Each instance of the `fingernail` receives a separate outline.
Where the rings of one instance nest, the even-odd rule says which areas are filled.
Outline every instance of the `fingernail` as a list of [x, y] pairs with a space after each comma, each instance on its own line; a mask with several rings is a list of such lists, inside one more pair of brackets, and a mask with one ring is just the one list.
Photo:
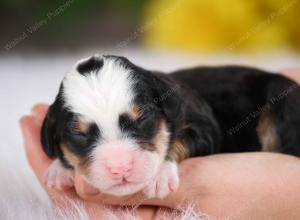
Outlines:
[[31, 117], [32, 115], [34, 119], [35, 118], [37, 121], [39, 118], [39, 113], [38, 109], [34, 108], [32, 108], [31, 111]]
[[43, 104], [38, 104], [34, 105], [31, 109], [32, 114], [33, 112], [37, 112], [42, 105]]
[[31, 109], [31, 114], [35, 120], [36, 123], [37, 121], [38, 125], [42, 125], [46, 113], [44, 112], [46, 111], [43, 104], [39, 104], [35, 106]]
[[43, 125], [42, 124], [42, 121], [39, 116], [38, 113], [39, 115], [38, 111], [32, 110], [31, 115], [32, 120], [39, 126]]
[[38, 113], [36, 109], [34, 108], [32, 108], [31, 111], [31, 115], [35, 117], [35, 115], [36, 117]]

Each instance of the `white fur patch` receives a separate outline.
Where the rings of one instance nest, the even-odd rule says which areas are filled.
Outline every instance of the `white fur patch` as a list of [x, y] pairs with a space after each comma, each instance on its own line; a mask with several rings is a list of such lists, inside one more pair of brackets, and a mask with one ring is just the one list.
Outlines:
[[166, 197], [169, 193], [176, 191], [179, 186], [179, 177], [177, 164], [174, 162], [169, 161], [165, 161], [162, 165], [160, 170], [155, 178], [153, 178], [148, 185], [144, 190], [145, 195], [149, 198], [153, 198], [155, 197], [162, 198]]
[[66, 105], [72, 112], [80, 114], [89, 120], [96, 123], [100, 128], [102, 133], [102, 137], [107, 140], [117, 140], [121, 135], [118, 122], [119, 122], [119, 115], [127, 111], [134, 97], [132, 89], [133, 84], [133, 80], [130, 75], [130, 70], [126, 69], [121, 62], [113, 58], [102, 57], [103, 61], [103, 67], [98, 72], [94, 72], [84, 75], [80, 74], [76, 69], [77, 65], [81, 62], [86, 60], [82, 60], [77, 63], [71, 72], [67, 74], [63, 82], [64, 89], [63, 96], [65, 99]]
[[74, 183], [74, 171], [70, 169], [64, 168], [59, 160], [60, 159], [55, 159], [49, 167], [44, 176], [44, 177], [43, 181], [46, 186], [50, 188], [54, 188], [60, 190], [61, 190], [73, 187]]

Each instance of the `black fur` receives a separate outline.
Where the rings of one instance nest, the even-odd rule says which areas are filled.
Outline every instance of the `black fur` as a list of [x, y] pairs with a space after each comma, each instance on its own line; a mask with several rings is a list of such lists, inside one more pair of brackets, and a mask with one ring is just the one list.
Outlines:
[[41, 132], [41, 141], [43, 148], [45, 152], [49, 158], [54, 158], [58, 157], [64, 166], [69, 167], [71, 166], [64, 156], [62, 151], [60, 147], [62, 143], [63, 137], [63, 131], [65, 128], [65, 124], [69, 121], [73, 114], [62, 107], [63, 103], [61, 96], [63, 89], [61, 85], [60, 91], [54, 103], [50, 106], [42, 127]]
[[78, 72], [82, 74], [83, 75], [87, 74], [93, 71], [97, 71], [102, 68], [103, 64], [103, 60], [98, 58], [94, 56], [79, 64], [77, 67]]
[[[200, 107], [203, 98], [211, 108], [214, 116], [219, 126], [221, 131], [220, 135], [216, 134], [222, 141], [219, 149], [208, 149], [203, 151], [208, 152], [210, 151], [214, 153], [231, 152], [260, 151], [261, 149], [256, 130], [260, 114], [265, 111], [270, 111], [275, 117], [274, 121], [280, 141], [279, 152], [300, 156], [300, 139], [299, 135], [300, 127], [300, 91], [299, 87], [294, 81], [290, 80], [285, 77], [278, 74], [273, 74], [263, 71], [251, 68], [231, 66], [225, 67], [205, 67], [179, 71], [172, 74], [171, 77], [177, 81], [182, 86], [183, 90], [190, 93], [186, 98], [194, 103], [199, 103]], [[204, 129], [208, 135], [213, 132], [203, 128], [203, 124], [198, 120], [198, 116], [192, 118], [193, 112], [186, 108], [187, 115], [194, 121], [195, 130]], [[194, 135], [195, 137], [191, 142], [197, 143], [198, 135]], [[283, 97], [279, 96], [282, 92], [286, 95]], [[199, 144], [198, 147], [203, 148]]]
[[45, 118], [42, 126], [41, 135], [41, 142], [44, 150], [48, 157], [51, 158], [57, 157], [61, 152], [59, 146], [59, 145], [61, 141], [59, 135], [59, 134], [61, 127], [58, 122], [62, 120], [67, 120], [63, 118], [67, 117], [66, 116], [66, 112], [62, 107], [63, 103], [61, 95], [63, 90], [63, 86], [60, 86], [59, 92], [56, 98], [54, 103], [49, 107], [48, 112]]

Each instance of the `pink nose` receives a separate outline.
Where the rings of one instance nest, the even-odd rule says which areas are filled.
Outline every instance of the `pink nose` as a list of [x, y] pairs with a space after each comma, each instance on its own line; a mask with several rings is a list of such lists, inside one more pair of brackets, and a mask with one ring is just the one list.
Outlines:
[[107, 166], [107, 168], [111, 174], [118, 176], [122, 176], [130, 174], [130, 173], [132, 169], [132, 162], [129, 163], [128, 163], [112, 166]]
[[102, 151], [102, 155], [106, 169], [111, 175], [119, 178], [122, 177], [129, 177], [133, 169], [134, 157], [134, 151], [132, 150], [132, 146], [125, 143], [119, 142], [111, 142], [101, 147], [105, 149], [107, 149]]
[[107, 164], [106, 166], [109, 172], [115, 176], [129, 176], [132, 170], [133, 166], [132, 162], [130, 160], [130, 162], [119, 164]]

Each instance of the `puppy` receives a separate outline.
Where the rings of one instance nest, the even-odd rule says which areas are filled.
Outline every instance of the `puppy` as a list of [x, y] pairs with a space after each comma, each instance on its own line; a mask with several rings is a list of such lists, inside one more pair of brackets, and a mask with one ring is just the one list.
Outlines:
[[146, 70], [133, 64], [124, 57], [95, 55], [86, 59], [80, 60], [64, 78], [55, 101], [50, 107], [42, 127], [41, 138], [44, 151], [51, 158], [56, 158], [45, 175], [45, 181], [48, 186], [60, 189], [72, 186], [74, 172], [80, 173], [85, 180], [104, 193], [121, 196], [135, 193], [142, 190], [149, 197], [157, 197], [162, 198], [178, 188], [179, 184], [178, 170], [177, 166], [184, 158], [229, 152], [266, 151], [280, 152], [300, 156], [300, 90], [296, 83], [278, 74], [273, 74], [255, 69], [240, 67], [203, 67], [178, 71], [170, 74], [165, 74]]

